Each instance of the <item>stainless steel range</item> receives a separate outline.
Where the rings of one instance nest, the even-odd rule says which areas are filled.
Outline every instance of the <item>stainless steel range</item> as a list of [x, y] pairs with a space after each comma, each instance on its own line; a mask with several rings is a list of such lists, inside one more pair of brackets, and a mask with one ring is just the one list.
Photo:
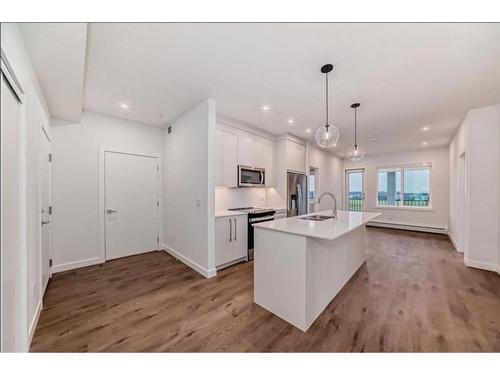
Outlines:
[[239, 208], [233, 208], [228, 210], [235, 211], [240, 211], [248, 213], [248, 242], [247, 246], [248, 250], [248, 259], [253, 261], [254, 255], [254, 251], [253, 253], [254, 245], [254, 233], [253, 224], [260, 222], [270, 221], [274, 220], [275, 210], [266, 208], [243, 207]]

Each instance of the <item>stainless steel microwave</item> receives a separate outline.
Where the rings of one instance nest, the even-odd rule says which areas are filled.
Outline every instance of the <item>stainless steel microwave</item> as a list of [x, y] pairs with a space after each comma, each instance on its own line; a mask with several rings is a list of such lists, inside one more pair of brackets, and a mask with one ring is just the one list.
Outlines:
[[265, 187], [265, 168], [260, 168], [244, 166], [238, 165], [238, 187]]

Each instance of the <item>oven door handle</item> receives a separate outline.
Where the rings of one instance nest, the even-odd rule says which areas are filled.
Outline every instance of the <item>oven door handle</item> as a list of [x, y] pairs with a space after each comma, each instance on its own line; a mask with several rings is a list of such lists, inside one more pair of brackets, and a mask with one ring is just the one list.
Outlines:
[[256, 218], [248, 219], [249, 223], [255, 223], [265, 221], [269, 221], [274, 220], [274, 215], [270, 216], [268, 216]]

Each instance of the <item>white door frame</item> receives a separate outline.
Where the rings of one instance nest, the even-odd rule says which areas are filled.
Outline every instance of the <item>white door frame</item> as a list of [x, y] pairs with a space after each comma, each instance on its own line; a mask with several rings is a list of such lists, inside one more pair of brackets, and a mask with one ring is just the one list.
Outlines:
[[105, 239], [106, 237], [105, 190], [105, 153], [108, 152], [156, 158], [158, 163], [159, 170], [158, 168], [157, 188], [159, 205], [157, 207], [157, 237], [159, 237], [159, 247], [160, 249], [163, 242], [162, 229], [162, 217], [161, 212], [163, 205], [163, 201], [161, 192], [162, 170], [162, 159], [160, 155], [149, 152], [144, 152], [136, 150], [130, 150], [122, 148], [109, 146], [99, 146], [98, 190], [99, 200], [98, 204], [99, 208], [98, 212], [99, 232], [99, 263], [104, 263], [106, 259]]
[[[38, 186], [39, 193], [38, 216], [38, 220], [41, 224], [42, 216], [41, 214], [42, 204], [42, 171], [39, 167], [39, 188]], [[40, 225], [39, 229], [40, 247], [39, 249], [40, 253], [40, 274], [43, 279], [43, 268], [42, 249], [43, 244], [42, 241], [42, 226]], [[49, 206], [52, 206], [52, 166], [49, 162]], [[53, 227], [53, 216], [51, 215], [50, 233], [49, 250], [48, 248], [49, 259], [51, 259], [52, 253]], [[42, 123], [40, 126], [41, 136], [45, 136], [50, 144], [51, 150], [50, 152], [52, 153], [52, 147], [51, 138]], [[41, 285], [41, 295], [42, 301], [44, 295], [47, 285]], [[52, 276], [52, 267], [49, 267], [49, 280]], [[41, 142], [40, 145], [41, 148]]]
[[366, 207], [366, 196], [367, 198], [366, 189], [367, 185], [366, 178], [367, 174], [365, 168], [348, 168], [344, 170], [344, 196], [342, 202], [344, 202], [344, 210], [349, 210], [349, 197], [348, 199], [349, 191], [349, 184], [348, 173], [352, 173], [361, 172], [362, 174], [362, 188], [363, 192], [362, 207], [362, 212]]

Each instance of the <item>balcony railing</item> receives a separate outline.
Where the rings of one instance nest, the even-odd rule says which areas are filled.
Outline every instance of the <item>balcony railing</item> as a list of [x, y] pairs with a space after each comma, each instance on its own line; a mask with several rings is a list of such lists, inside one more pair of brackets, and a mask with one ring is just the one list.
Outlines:
[[[429, 201], [425, 200], [411, 199], [405, 199], [402, 205], [401, 200], [396, 200], [392, 206], [407, 206], [425, 207], [429, 206]], [[392, 205], [389, 205], [387, 200], [379, 199], [378, 201], [378, 205], [381, 206], [390, 206]]]
[[363, 200], [361, 199], [356, 199], [353, 198], [349, 199], [349, 211], [362, 211], [363, 207]]
[[[412, 199], [410, 200], [405, 200], [402, 205], [401, 200], [396, 200], [393, 206], [416, 207], [429, 207], [429, 201], [425, 200], [420, 200]], [[363, 211], [363, 200], [358, 198], [351, 198], [348, 200], [349, 204], [349, 208], [348, 206], [349, 211]], [[378, 206], [390, 206], [387, 200], [379, 199], [378, 202]]]

